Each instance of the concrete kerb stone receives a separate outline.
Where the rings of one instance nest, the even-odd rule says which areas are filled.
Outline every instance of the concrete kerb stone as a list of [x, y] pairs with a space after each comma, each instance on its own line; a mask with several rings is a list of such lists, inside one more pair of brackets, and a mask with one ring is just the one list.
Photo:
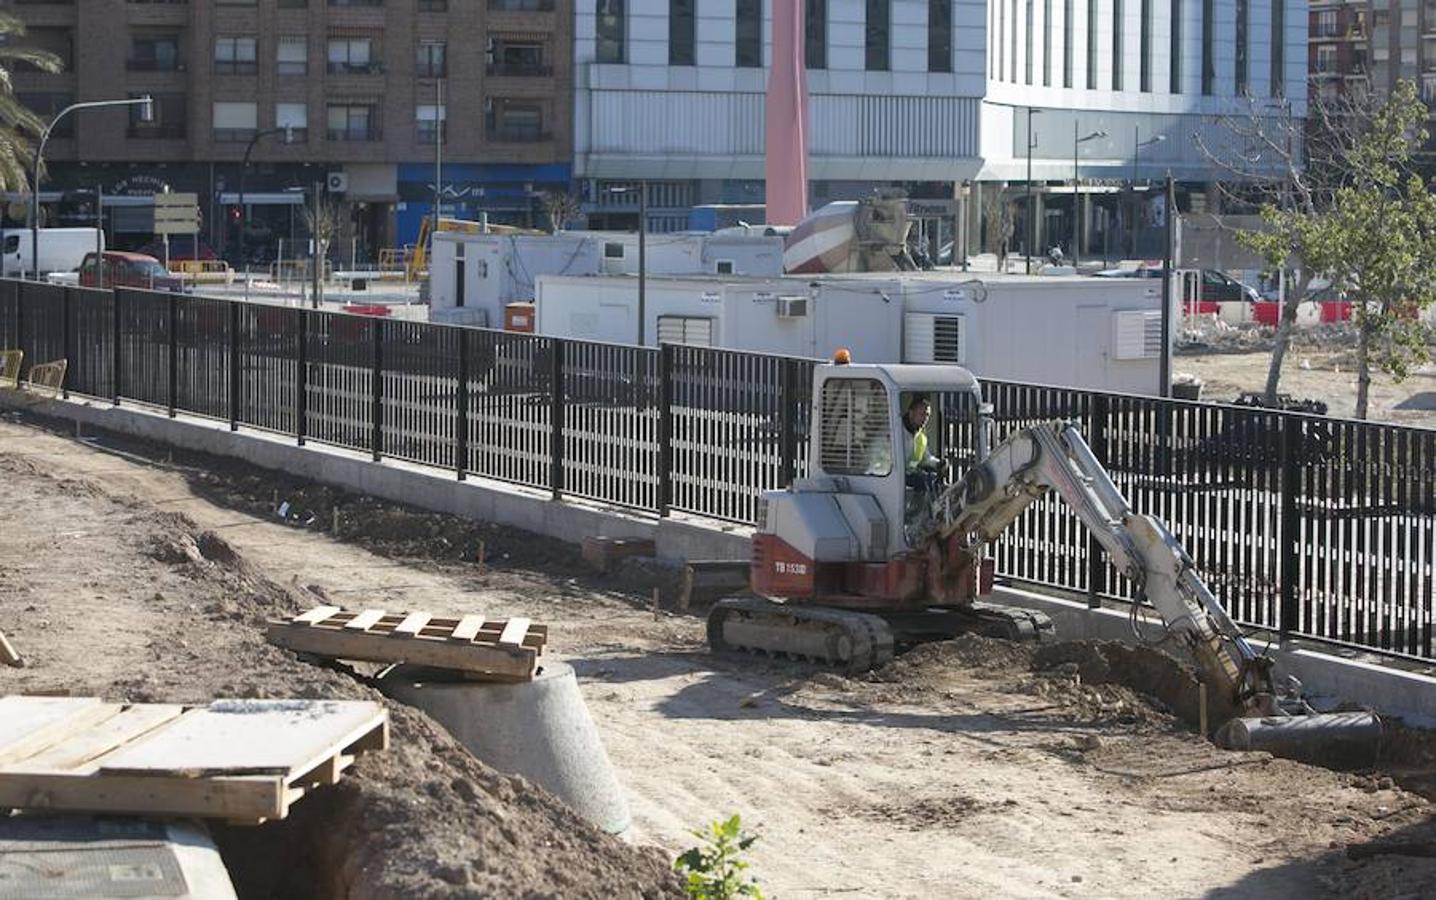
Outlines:
[[[1397, 716], [1415, 727], [1436, 727], [1436, 677], [1410, 671], [1290, 642], [1270, 649], [1277, 663], [1274, 672], [1280, 685], [1291, 674], [1301, 681], [1304, 692], [1318, 709], [1332, 709], [1344, 702], [1368, 706], [1385, 715]], [[1058, 639], [1113, 640], [1136, 644], [1126, 609], [1089, 609], [1084, 603], [1011, 587], [999, 587], [994, 590], [993, 601], [1038, 610], [1050, 616]], [[1165, 632], [1160, 624], [1146, 623], [1139, 627], [1146, 641], [1157, 641]]]

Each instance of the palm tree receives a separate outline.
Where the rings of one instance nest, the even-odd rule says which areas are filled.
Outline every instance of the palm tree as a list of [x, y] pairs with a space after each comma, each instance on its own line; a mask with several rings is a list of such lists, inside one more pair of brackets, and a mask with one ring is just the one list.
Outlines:
[[34, 158], [35, 144], [46, 128], [47, 121], [26, 107], [15, 97], [10, 71], [15, 62], [27, 63], [42, 71], [57, 72], [63, 69], [63, 61], [53, 53], [35, 48], [17, 45], [17, 40], [22, 39], [26, 31], [24, 23], [10, 13], [0, 12], [0, 191], [14, 191], [27, 188], [29, 180], [28, 172]]

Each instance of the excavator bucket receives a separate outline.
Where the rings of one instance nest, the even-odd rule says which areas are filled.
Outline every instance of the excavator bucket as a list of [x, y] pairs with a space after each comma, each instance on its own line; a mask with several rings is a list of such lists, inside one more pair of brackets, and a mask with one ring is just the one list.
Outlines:
[[1316, 714], [1234, 718], [1222, 727], [1215, 736], [1218, 745], [1231, 750], [1263, 750], [1282, 757], [1331, 765], [1370, 766], [1376, 761], [1383, 732], [1381, 720], [1375, 713], [1361, 711]]

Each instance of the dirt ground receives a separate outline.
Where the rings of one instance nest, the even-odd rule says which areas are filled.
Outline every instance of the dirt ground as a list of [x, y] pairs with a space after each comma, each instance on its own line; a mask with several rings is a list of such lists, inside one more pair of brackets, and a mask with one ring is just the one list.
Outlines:
[[[673, 889], [664, 861], [690, 844], [688, 829], [737, 811], [757, 835], [752, 870], [773, 897], [1212, 897], [1419, 896], [1436, 884], [1436, 860], [1390, 854], [1349, 862], [1344, 847], [1376, 840], [1436, 840], [1432, 805], [1379, 773], [1339, 773], [1267, 756], [1214, 750], [1170, 711], [1184, 709], [1182, 678], [1166, 678], [1167, 704], [1133, 691], [1112, 655], [1097, 645], [1042, 652], [976, 639], [918, 648], [879, 673], [853, 679], [773, 661], [716, 659], [704, 651], [699, 617], [650, 613], [642, 590], [586, 573], [573, 549], [509, 530], [398, 510], [229, 463], [103, 436], [86, 441], [10, 417], [0, 420], [0, 501], [17, 527], [0, 529], [0, 626], [32, 666], [0, 672], [0, 692], [62, 687], [112, 698], [201, 701], [217, 695], [374, 697], [368, 686], [264, 645], [258, 628], [266, 618], [317, 601], [532, 617], [551, 625], [551, 651], [574, 664], [636, 819], [632, 847], [595, 833], [522, 780], [500, 776], [470, 758], [423, 715], [393, 704], [395, 747], [363, 761], [342, 787], [302, 800], [288, 824], [219, 835], [250, 896], [305, 895], [300, 885], [322, 873], [355, 896], [654, 896]], [[272, 514], [275, 498], [301, 508], [286, 522]]]
[[[1280, 390], [1299, 399], [1315, 399], [1327, 403], [1331, 415], [1352, 418], [1355, 412], [1356, 368], [1352, 350], [1299, 341], [1289, 353], [1283, 367]], [[1242, 391], [1264, 391], [1270, 359], [1269, 349], [1240, 352], [1179, 352], [1174, 359], [1173, 372], [1194, 374], [1204, 381], [1202, 399], [1224, 401], [1234, 400]], [[1398, 383], [1383, 373], [1374, 373], [1370, 396], [1369, 420], [1436, 428], [1436, 366], [1420, 366], [1411, 376]]]

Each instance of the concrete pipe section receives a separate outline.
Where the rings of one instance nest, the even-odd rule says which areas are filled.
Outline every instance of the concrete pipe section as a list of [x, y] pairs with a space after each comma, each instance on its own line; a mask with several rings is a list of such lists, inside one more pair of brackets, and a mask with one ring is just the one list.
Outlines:
[[401, 665], [382, 679], [379, 687], [389, 696], [427, 712], [480, 760], [501, 772], [518, 774], [548, 790], [584, 817], [611, 834], [623, 834], [631, 825], [630, 809], [581, 694], [571, 665], [547, 661], [533, 681], [513, 684], [469, 681], [446, 671]]

